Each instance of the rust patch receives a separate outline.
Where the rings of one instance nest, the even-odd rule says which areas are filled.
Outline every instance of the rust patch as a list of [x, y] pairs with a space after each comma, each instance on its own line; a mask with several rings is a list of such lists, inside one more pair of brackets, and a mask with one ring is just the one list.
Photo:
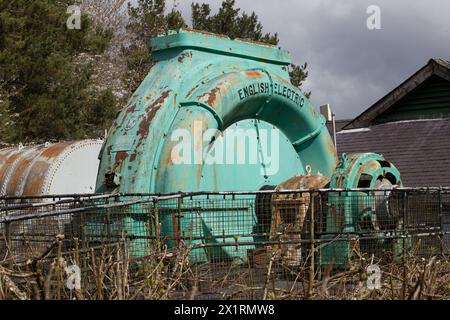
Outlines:
[[170, 90], [166, 90], [168, 91], [164, 91], [161, 96], [157, 99], [156, 99], [154, 103], [145, 109], [148, 113], [150, 111], [156, 107], [161, 106], [169, 95]]
[[130, 162], [134, 162], [137, 156], [137, 153], [133, 153], [130, 157]]
[[0, 167], [0, 181], [2, 181], [4, 177], [3, 177], [5, 173], [8, 169], [22, 154], [21, 152], [18, 152], [11, 155], [8, 155], [8, 156]]
[[194, 91], [198, 88], [200, 84], [199, 83], [196, 85], [188, 92], [187, 97], [190, 97]]
[[157, 111], [159, 110], [160, 106], [156, 106], [158, 107], [154, 107], [147, 115], [143, 117], [143, 119], [139, 125], [139, 130], [137, 131], [137, 135], [141, 137], [140, 138], [141, 140], [146, 138], [148, 136], [148, 132], [150, 124], [152, 120], [156, 114]]
[[177, 59], [179, 63], [183, 63], [185, 58], [192, 58], [192, 52], [184, 52], [177, 58], [179, 59]]
[[[68, 143], [59, 143], [46, 147], [43, 145], [36, 146], [18, 151], [14, 150], [14, 153], [10, 152], [0, 166], [0, 181], [4, 182], [6, 170], [10, 169], [10, 177], [5, 190], [7, 195], [13, 195], [18, 194], [26, 196], [38, 195], [42, 193], [44, 178], [52, 162], [52, 160], [57, 158], [69, 145]], [[10, 168], [14, 163], [16, 163], [15, 168]]]
[[37, 161], [33, 166], [33, 167], [25, 182], [25, 186], [23, 192], [23, 196], [30, 196], [37, 195], [42, 193], [43, 183], [44, 181], [43, 176], [49, 168], [50, 164], [46, 161]]
[[144, 110], [148, 113], [147, 114], [144, 118], [144, 119], [140, 124], [139, 129], [137, 133], [139, 135], [143, 138], [147, 137], [148, 133], [149, 125], [155, 116], [157, 112], [161, 107], [165, 100], [168, 96], [169, 95], [169, 91], [165, 91], [154, 103]]
[[221, 92], [219, 91], [221, 90], [217, 87], [210, 90], [210, 91], [203, 94], [203, 95], [196, 97], [202, 101], [206, 101], [209, 106], [214, 106], [217, 98], [217, 93]]
[[146, 115], [144, 115], [142, 120], [139, 125], [139, 130], [138, 128], [137, 134], [139, 137], [139, 141], [137, 145], [136, 144], [136, 149], [141, 145], [144, 139], [148, 137], [148, 133], [150, 126], [150, 124], [154, 118], [159, 109], [163, 106], [164, 101], [166, 100], [169, 95], [170, 90], [163, 92], [161, 96], [157, 99], [150, 106], [145, 109], [146, 113]]
[[5, 160], [6, 162], [6, 159], [12, 155], [13, 155], [16, 150], [16, 148], [8, 148], [6, 149], [0, 149], [0, 165], [2, 165]]
[[169, 155], [167, 160], [167, 164], [168, 166], [172, 166], [173, 165], [172, 152], [169, 152]]
[[53, 159], [60, 155], [67, 147], [67, 144], [59, 143], [46, 148], [42, 153], [41, 156], [46, 158], [49, 159]]
[[125, 151], [120, 151], [116, 153], [115, 162], [118, 163], [119, 163], [123, 161], [128, 157], [128, 153]]
[[[276, 190], [285, 190], [306, 189], [317, 189], [324, 188], [330, 181], [328, 177], [320, 175], [308, 175], [304, 176], [295, 176], [280, 184], [276, 188]], [[273, 200], [289, 198], [294, 197], [294, 198], [300, 196], [297, 194], [273, 194]]]
[[261, 72], [253, 70], [248, 70], [250, 71], [245, 71], [245, 73], [248, 77], [253, 78], [262, 78], [263, 76], [263, 74]]
[[13, 171], [8, 184], [7, 193], [11, 195], [13, 195], [20, 192], [20, 187], [25, 179], [27, 179], [25, 175], [27, 170], [30, 166], [33, 160], [38, 155], [33, 153], [24, 158], [20, 159]]
[[125, 114], [124, 114], [120, 123], [116, 123], [116, 129], [122, 128], [124, 124], [126, 119], [127, 119], [129, 114], [134, 113], [135, 109], [135, 104], [132, 105], [126, 109]]

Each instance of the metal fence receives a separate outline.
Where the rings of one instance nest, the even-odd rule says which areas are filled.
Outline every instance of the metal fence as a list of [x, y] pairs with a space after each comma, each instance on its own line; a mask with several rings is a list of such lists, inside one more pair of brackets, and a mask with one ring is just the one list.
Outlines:
[[[272, 298], [351, 297], [361, 290], [361, 282], [368, 276], [366, 266], [375, 265], [391, 278], [382, 286], [391, 288], [391, 295], [406, 298], [415, 285], [408, 282], [404, 272], [414, 279], [410, 264], [440, 258], [447, 267], [450, 242], [450, 189], [406, 189], [384, 190], [353, 189], [349, 190], [308, 190], [177, 194], [169, 195], [69, 195], [26, 198], [0, 198], [0, 276], [3, 270], [15, 287], [11, 295], [20, 298], [120, 298], [177, 298], [182, 299], [205, 298]], [[81, 269], [83, 290], [70, 290], [66, 282], [73, 264]]]

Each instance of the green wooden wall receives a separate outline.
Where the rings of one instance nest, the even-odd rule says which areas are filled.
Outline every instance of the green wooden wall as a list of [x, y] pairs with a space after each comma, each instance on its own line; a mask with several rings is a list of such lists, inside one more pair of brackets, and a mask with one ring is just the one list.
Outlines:
[[425, 119], [430, 119], [446, 117], [450, 117], [450, 82], [446, 80], [434, 75], [419, 86], [413, 91], [399, 101], [385, 112], [375, 119], [374, 118], [373, 124], [404, 120]]

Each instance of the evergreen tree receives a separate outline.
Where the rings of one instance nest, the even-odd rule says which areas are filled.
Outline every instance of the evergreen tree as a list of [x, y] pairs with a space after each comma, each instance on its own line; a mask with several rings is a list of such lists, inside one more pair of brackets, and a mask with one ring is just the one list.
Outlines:
[[239, 14], [240, 9], [235, 7], [235, 0], [224, 0], [217, 14], [211, 16], [211, 10], [208, 4], [192, 3], [191, 7], [192, 13], [192, 24], [194, 29], [227, 35], [232, 39], [239, 38], [247, 39], [277, 45], [279, 41], [277, 33], [273, 34], [263, 34], [263, 27], [256, 14], [253, 12], [249, 15], [246, 13]]
[[[290, 67], [289, 72], [291, 83], [295, 86], [299, 88], [301, 88], [304, 82], [308, 76], [307, 65], [306, 61], [303, 65], [299, 66], [300, 65], [291, 64]], [[311, 91], [307, 92], [303, 92], [308, 99], [311, 95]]]
[[[240, 9], [235, 7], [235, 0], [224, 0], [217, 14], [212, 15], [209, 4], [192, 3], [191, 7], [192, 13], [192, 24], [194, 29], [212, 32], [226, 35], [233, 39], [238, 38], [248, 39], [274, 45], [278, 45], [279, 41], [278, 34], [263, 33], [263, 27], [257, 16], [253, 11], [251, 14], [244, 13], [240, 14]], [[291, 64], [289, 71], [290, 78], [293, 85], [300, 88], [308, 75], [307, 68], [307, 63], [301, 66]], [[304, 94], [308, 97], [312, 94], [310, 92]]]
[[[176, 7], [172, 8], [170, 12], [166, 14], [166, 0], [138, 0], [136, 7], [129, 4], [128, 10], [130, 20], [128, 26], [128, 30], [131, 36], [129, 44], [123, 49], [123, 54], [126, 58], [129, 71], [127, 80], [129, 84], [128, 93], [132, 94], [148, 73], [152, 65], [150, 57], [151, 53], [147, 43], [149, 38], [165, 33], [170, 30], [186, 27], [186, 24]], [[275, 45], [279, 43], [278, 33], [264, 33], [262, 24], [255, 13], [247, 14], [236, 7], [234, 0], [224, 0], [217, 14], [212, 14], [209, 4], [201, 3], [191, 3], [192, 29], [227, 35], [232, 39], [241, 38]], [[308, 75], [306, 62], [303, 66], [291, 65], [289, 71], [292, 84], [300, 88]], [[310, 92], [305, 94], [309, 96]]]
[[[81, 53], [97, 54], [104, 51], [108, 46], [112, 34], [108, 31], [93, 28], [91, 22], [86, 16], [82, 16], [81, 30], [69, 30], [66, 25], [68, 17], [67, 8], [73, 4], [73, 0], [29, 0], [0, 0], [0, 95], [0, 108], [2, 128], [0, 140], [11, 142], [23, 142], [67, 139], [76, 139], [97, 136], [104, 128], [108, 128], [115, 113], [116, 105], [115, 99], [109, 91], [97, 91], [92, 84], [89, 64], [74, 64], [74, 58]], [[14, 132], [5, 133], [4, 122], [14, 126]]]
[[6, 142], [11, 140], [12, 131], [11, 120], [11, 113], [9, 109], [9, 99], [7, 99], [7, 95], [5, 91], [0, 88], [0, 148], [2, 148]]
[[128, 8], [129, 22], [127, 27], [130, 36], [128, 45], [123, 47], [123, 54], [126, 58], [127, 65], [129, 70], [127, 77], [128, 86], [128, 91], [130, 95], [135, 91], [148, 73], [152, 65], [151, 58], [151, 51], [148, 45], [149, 38], [164, 34], [170, 29], [178, 29], [186, 26], [181, 14], [175, 7], [167, 14], [165, 13], [166, 9], [166, 0], [138, 0], [137, 6], [133, 6], [128, 2]]
[[[125, 35], [122, 21], [124, 17], [120, 8], [125, 0], [115, 0], [112, 14], [121, 15], [114, 17], [104, 13], [102, 8], [109, 8], [110, 2], [103, 0], [99, 2], [83, 0], [83, 8], [90, 16], [82, 15], [81, 30], [69, 30], [66, 26], [68, 6], [73, 5], [73, 0], [14, 0], [0, 0], [0, 142], [23, 142], [82, 138], [102, 135], [104, 129], [109, 127], [117, 108], [117, 96], [122, 96], [122, 102], [132, 94], [151, 68], [151, 53], [148, 46], [148, 38], [187, 26], [176, 6], [167, 11], [166, 0], [138, 0], [135, 6], [128, 5], [128, 21]], [[278, 45], [278, 34], [265, 33], [256, 13], [247, 14], [236, 7], [234, 0], [224, 0], [218, 12], [213, 15], [208, 4], [191, 3], [193, 29], [223, 34], [233, 38], [243, 38]], [[306, 62], [303, 66], [291, 65], [290, 74], [292, 84], [300, 88], [308, 75]], [[113, 53], [121, 46], [121, 54], [112, 59], [100, 59], [107, 49]], [[122, 81], [109, 81], [119, 74]], [[112, 37], [116, 43], [109, 49]], [[117, 30], [106, 30], [116, 26]], [[122, 73], [121, 68], [128, 70]]]

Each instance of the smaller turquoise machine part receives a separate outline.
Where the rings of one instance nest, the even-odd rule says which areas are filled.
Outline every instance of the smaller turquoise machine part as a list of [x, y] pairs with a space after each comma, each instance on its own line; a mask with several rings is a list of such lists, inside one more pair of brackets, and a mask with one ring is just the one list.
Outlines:
[[[383, 230], [390, 230], [394, 229], [401, 223], [398, 218], [398, 213], [395, 209], [390, 207], [390, 192], [382, 190], [402, 186], [400, 174], [396, 167], [379, 154], [369, 153], [352, 154], [348, 155], [343, 153], [330, 182], [330, 189], [337, 189], [369, 188], [380, 191], [357, 192], [345, 191], [339, 193], [333, 192], [329, 194], [328, 199], [329, 207], [327, 211], [325, 236], [321, 240], [331, 241], [321, 249], [321, 264], [346, 265], [351, 260], [353, 250], [361, 250], [361, 252], [368, 252], [375, 246], [383, 245]], [[357, 242], [350, 239], [356, 239], [363, 234], [369, 235], [376, 240], [358, 241], [359, 246], [355, 247]], [[396, 250], [396, 245], [391, 249]]]

